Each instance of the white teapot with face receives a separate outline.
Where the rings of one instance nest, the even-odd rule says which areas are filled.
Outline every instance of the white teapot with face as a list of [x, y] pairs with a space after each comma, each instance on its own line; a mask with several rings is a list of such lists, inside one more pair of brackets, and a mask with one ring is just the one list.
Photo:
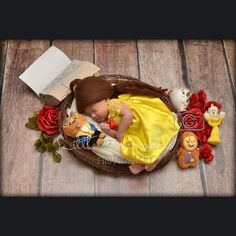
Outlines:
[[185, 88], [177, 88], [170, 90], [170, 92], [168, 94], [173, 105], [176, 108], [177, 112], [182, 112], [186, 111], [187, 106], [188, 106], [191, 95], [192, 95], [189, 89]]

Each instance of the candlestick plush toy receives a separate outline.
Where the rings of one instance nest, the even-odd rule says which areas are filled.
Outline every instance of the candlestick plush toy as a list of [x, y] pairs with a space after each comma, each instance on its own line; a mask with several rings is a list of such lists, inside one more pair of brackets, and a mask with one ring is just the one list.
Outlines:
[[221, 143], [220, 135], [219, 126], [224, 118], [225, 116], [225, 112], [221, 111], [220, 113], [219, 110], [220, 108], [221, 110], [221, 104], [220, 104], [216, 102], [208, 102], [206, 105], [206, 112], [204, 113], [204, 117], [208, 124], [209, 125], [213, 128], [212, 129], [210, 136], [207, 141], [208, 143], [213, 145], [217, 145]]

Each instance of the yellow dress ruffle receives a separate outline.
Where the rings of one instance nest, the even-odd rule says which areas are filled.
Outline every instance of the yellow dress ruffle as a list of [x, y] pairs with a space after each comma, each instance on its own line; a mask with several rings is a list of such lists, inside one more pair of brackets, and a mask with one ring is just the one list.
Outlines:
[[180, 128], [177, 120], [174, 115], [162, 101], [162, 100], [158, 98], [154, 98], [146, 96], [136, 96], [128, 94], [122, 94], [115, 99], [111, 99], [109, 103], [109, 115], [108, 119], [113, 119], [118, 125], [121, 120], [120, 112], [122, 104], [126, 105], [130, 108], [132, 112], [134, 117], [132, 123], [129, 128], [125, 131], [124, 136], [120, 144], [121, 149], [121, 153], [127, 161], [128, 161], [132, 164], [138, 163], [143, 164], [150, 164], [157, 160], [159, 156], [171, 140], [178, 132]]

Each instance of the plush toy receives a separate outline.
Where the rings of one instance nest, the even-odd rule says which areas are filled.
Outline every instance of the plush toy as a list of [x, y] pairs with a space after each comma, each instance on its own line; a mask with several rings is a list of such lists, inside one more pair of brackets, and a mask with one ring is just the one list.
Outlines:
[[96, 128], [92, 123], [88, 123], [86, 117], [76, 112], [71, 112], [69, 116], [66, 117], [63, 123], [63, 131], [66, 135], [71, 137], [76, 138], [76, 144], [80, 147], [90, 147], [98, 145], [100, 145], [103, 143], [103, 139], [107, 136], [102, 132], [96, 129]]
[[208, 102], [205, 107], [207, 109], [205, 113], [204, 112], [204, 117], [208, 124], [209, 125], [213, 128], [212, 129], [210, 136], [207, 141], [209, 144], [216, 145], [221, 143], [219, 127], [218, 127], [221, 123], [225, 116], [225, 112], [221, 111], [219, 114], [219, 109], [221, 109], [221, 104], [220, 104], [216, 102]]
[[175, 88], [177, 89], [170, 90], [170, 92], [168, 94], [172, 103], [178, 112], [185, 112], [189, 102], [191, 95], [191, 93], [189, 89], [183, 88]]
[[181, 146], [178, 150], [177, 152], [178, 160], [178, 166], [183, 169], [197, 166], [199, 162], [199, 151], [197, 137], [193, 132], [185, 132], [182, 134], [181, 141]]

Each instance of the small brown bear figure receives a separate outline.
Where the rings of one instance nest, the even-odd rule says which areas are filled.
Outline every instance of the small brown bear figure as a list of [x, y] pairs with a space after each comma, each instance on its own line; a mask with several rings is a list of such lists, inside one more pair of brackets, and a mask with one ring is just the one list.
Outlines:
[[198, 143], [196, 135], [192, 132], [185, 132], [182, 134], [181, 141], [181, 146], [178, 150], [177, 152], [178, 160], [178, 166], [183, 169], [197, 166], [199, 162], [199, 152]]
[[106, 137], [105, 133], [102, 132], [97, 129], [96, 128], [92, 123], [88, 123], [86, 117], [82, 115], [75, 112], [71, 112], [70, 116], [66, 117], [63, 124], [63, 132], [68, 136], [76, 138], [76, 143], [79, 147], [83, 147], [83, 148], [87, 147], [98, 146], [102, 144], [105, 137]]

